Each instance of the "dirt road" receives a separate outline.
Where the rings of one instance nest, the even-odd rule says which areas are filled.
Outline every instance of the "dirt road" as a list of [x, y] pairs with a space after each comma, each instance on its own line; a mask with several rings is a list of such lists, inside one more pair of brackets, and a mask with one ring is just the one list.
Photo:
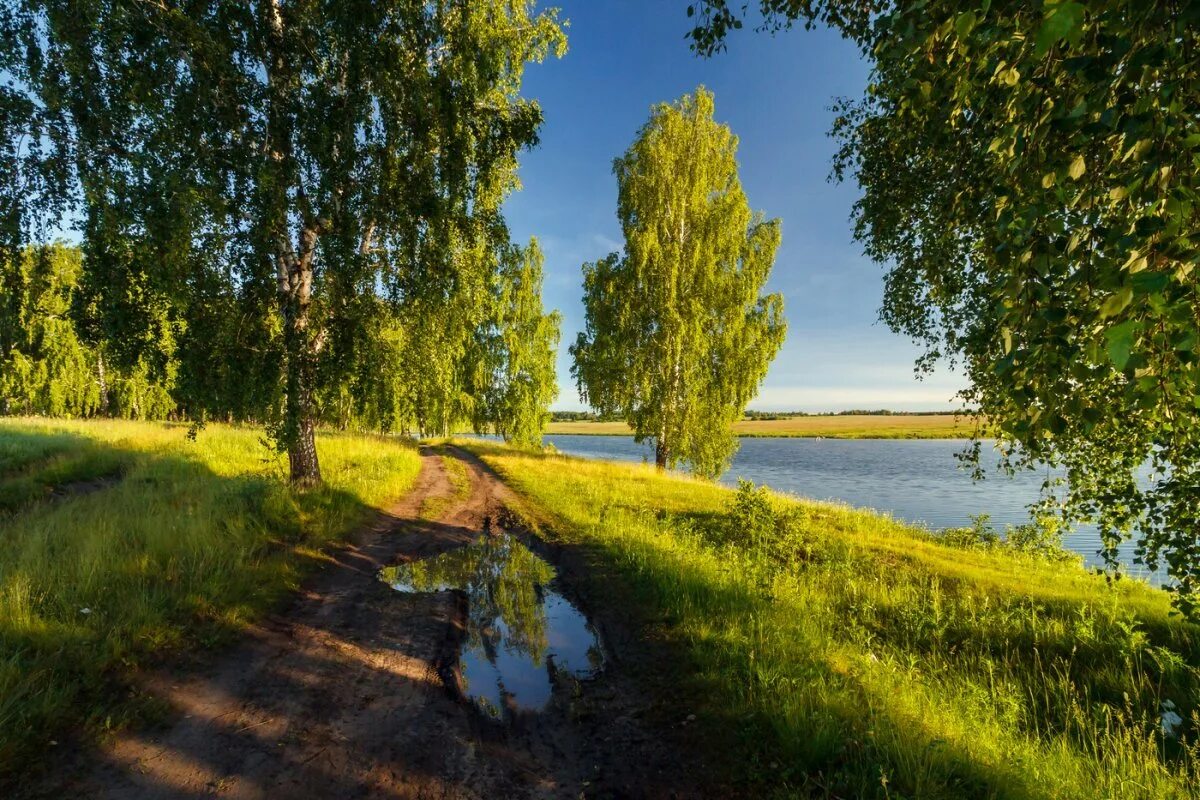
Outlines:
[[149, 676], [147, 688], [172, 709], [167, 722], [156, 729], [126, 731], [64, 769], [53, 786], [40, 786], [32, 796], [95, 798], [343, 798], [674, 797], [694, 794], [681, 789], [693, 772], [642, 720], [649, 704], [617, 666], [570, 697], [556, 697], [544, 711], [516, 722], [488, 720], [456, 692], [452, 676], [463, 634], [466, 598], [460, 593], [401, 594], [377, 579], [381, 566], [426, 557], [471, 542], [500, 521], [508, 491], [482, 463], [463, 452], [451, 453], [465, 465], [470, 489], [454, 483], [440, 454], [425, 450], [417, 483], [407, 498], [368, 527], [307, 584], [291, 606], [250, 631], [242, 643], [186, 670]]

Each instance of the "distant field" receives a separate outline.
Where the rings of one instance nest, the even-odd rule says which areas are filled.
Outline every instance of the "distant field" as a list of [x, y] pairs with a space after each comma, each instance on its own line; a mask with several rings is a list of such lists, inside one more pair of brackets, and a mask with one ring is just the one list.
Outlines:
[[[976, 423], [971, 419], [950, 414], [913, 416], [867, 415], [810, 416], [775, 420], [743, 420], [734, 424], [734, 431], [738, 436], [755, 437], [904, 438], [964, 438], [971, 435]], [[631, 432], [624, 422], [551, 422], [547, 429], [548, 434], [625, 435]]]

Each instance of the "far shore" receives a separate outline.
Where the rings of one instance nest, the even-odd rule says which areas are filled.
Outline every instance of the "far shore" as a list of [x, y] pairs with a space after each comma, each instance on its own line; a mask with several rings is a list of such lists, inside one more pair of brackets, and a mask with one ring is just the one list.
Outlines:
[[[733, 432], [740, 437], [879, 439], [942, 439], [971, 437], [979, 423], [971, 417], [952, 414], [918, 415], [881, 415], [819, 415], [791, 417], [782, 419], [745, 419], [734, 423]], [[579, 421], [575, 422], [551, 422], [544, 432], [549, 435], [632, 435], [631, 428], [624, 422]]]

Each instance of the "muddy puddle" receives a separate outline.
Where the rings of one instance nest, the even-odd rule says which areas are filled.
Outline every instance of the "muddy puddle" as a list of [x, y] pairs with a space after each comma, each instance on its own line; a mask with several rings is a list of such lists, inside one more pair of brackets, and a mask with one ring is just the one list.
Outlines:
[[464, 591], [468, 600], [468, 630], [459, 659], [464, 692], [484, 714], [499, 720], [516, 710], [539, 711], [549, 702], [555, 685], [565, 677], [584, 679], [595, 676], [603, 666], [598, 636], [581, 612], [554, 588], [555, 569], [513, 536], [501, 533], [484, 536], [474, 544], [428, 559], [386, 568], [380, 577], [399, 592]]

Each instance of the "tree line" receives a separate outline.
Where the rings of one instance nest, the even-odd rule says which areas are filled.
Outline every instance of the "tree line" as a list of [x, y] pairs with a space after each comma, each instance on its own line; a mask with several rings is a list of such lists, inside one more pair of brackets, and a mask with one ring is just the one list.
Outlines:
[[955, 413], [947, 410], [937, 411], [909, 411], [885, 409], [850, 409], [833, 412], [779, 411], [763, 411], [747, 409], [744, 415], [747, 420], [777, 420], [807, 417], [856, 416], [943, 416]]
[[[318, 422], [344, 430], [446, 435], [464, 425], [499, 434], [524, 446], [538, 444], [556, 389], [553, 359], [558, 341], [559, 313], [544, 313], [541, 306], [542, 256], [535, 240], [525, 248], [512, 248], [494, 272], [479, 323], [455, 336], [449, 334], [448, 308], [401, 308], [376, 320], [360, 339], [361, 361], [343, 382], [321, 383], [316, 394]], [[261, 409], [244, 399], [259, 391], [257, 376], [241, 368], [245, 354], [236, 341], [209, 341], [207, 352], [160, 343], [157, 354], [166, 358], [162, 369], [155, 371], [143, 360], [121, 367], [109, 344], [89, 330], [95, 315], [82, 288], [83, 254], [81, 247], [57, 243], [28, 247], [0, 275], [0, 413], [68, 417], [103, 416], [144, 420], [189, 419], [186, 387], [218, 372], [220, 385], [218, 400], [207, 407], [207, 418], [225, 421], [261, 421]]]
[[16, 259], [4, 263], [0, 281], [0, 413], [76, 417], [103, 415], [140, 419], [160, 419], [169, 416], [176, 407], [169, 390], [169, 378], [156, 380], [142, 360], [119, 369], [106, 359], [104, 344], [89, 341], [85, 331], [95, 311], [83, 303], [79, 288], [82, 272], [82, 251], [59, 243], [25, 248]]

